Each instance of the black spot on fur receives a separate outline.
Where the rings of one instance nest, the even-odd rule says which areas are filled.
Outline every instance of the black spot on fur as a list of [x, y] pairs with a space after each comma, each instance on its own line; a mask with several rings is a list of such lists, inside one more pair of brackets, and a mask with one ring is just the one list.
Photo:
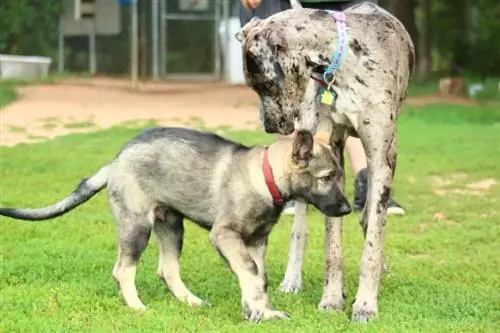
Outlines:
[[301, 32], [301, 31], [305, 30], [305, 27], [301, 26], [295, 26], [295, 28], [297, 32]]
[[249, 257], [248, 258], [244, 258], [245, 262], [248, 266], [248, 270], [254, 275], [257, 275], [258, 273], [258, 268], [254, 260]]
[[369, 240], [368, 245], [369, 247], [373, 247], [373, 243], [370, 241]]
[[385, 185], [382, 191], [381, 197], [378, 203], [377, 204], [377, 214], [381, 214], [384, 208], [387, 204], [390, 197], [390, 188], [386, 186]]
[[369, 55], [369, 52], [366, 46], [361, 45], [357, 39], [353, 39], [349, 44], [349, 46], [352, 50], [355, 55], [358, 56], [365, 56]]
[[391, 112], [390, 116], [390, 120], [393, 121], [394, 120], [394, 116]]
[[251, 314], [251, 310], [249, 305], [247, 301], [243, 301], [243, 306], [242, 313], [245, 318], [248, 318]]
[[324, 19], [326, 18], [331, 19], [331, 17], [329, 13], [325, 11], [321, 10], [316, 10], [308, 16], [312, 20], [317, 20]]
[[276, 76], [279, 82], [280, 81], [284, 81], [285, 75], [283, 70], [279, 62], [277, 61], [275, 61], [273, 65], [274, 65], [274, 69]]
[[374, 69], [370, 63], [371, 62], [365, 61], [363, 64], [365, 68], [369, 71], [373, 71]]
[[414, 70], [415, 56], [414, 52], [412, 50], [411, 45], [408, 45], [409, 50], [408, 55], [409, 71], [410, 75], [413, 71]]
[[357, 75], [355, 76], [355, 80], [361, 84], [362, 85], [366, 87], [368, 87], [366, 83], [362, 78]]
[[252, 74], [257, 74], [261, 73], [261, 69], [259, 65], [256, 60], [250, 52], [247, 52], [245, 55], [245, 69], [247, 73]]
[[384, 91], [386, 92], [388, 96], [392, 97], [393, 95], [391, 90], [387, 89]]

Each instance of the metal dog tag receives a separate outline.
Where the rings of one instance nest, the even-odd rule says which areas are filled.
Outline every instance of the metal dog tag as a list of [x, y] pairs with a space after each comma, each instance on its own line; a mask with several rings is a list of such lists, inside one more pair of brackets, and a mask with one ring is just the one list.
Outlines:
[[332, 106], [334, 101], [334, 95], [331, 91], [327, 90], [325, 90], [321, 95], [321, 103], [327, 105]]

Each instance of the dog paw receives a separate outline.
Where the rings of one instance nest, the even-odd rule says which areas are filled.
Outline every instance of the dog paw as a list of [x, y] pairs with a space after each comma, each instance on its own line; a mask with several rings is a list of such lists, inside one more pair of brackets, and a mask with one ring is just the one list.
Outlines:
[[286, 312], [274, 310], [266, 309], [262, 310], [254, 310], [249, 312], [245, 317], [245, 319], [251, 322], [260, 323], [258, 322], [273, 320], [285, 319], [290, 318], [290, 314]]
[[295, 294], [301, 291], [302, 289], [302, 282], [300, 278], [299, 279], [295, 279], [291, 280], [285, 279], [281, 282], [279, 289], [281, 292], [286, 293], [291, 293]]
[[377, 308], [376, 303], [367, 301], [356, 301], [354, 302], [352, 316], [352, 321], [362, 323], [366, 323], [372, 320], [377, 316], [378, 312]]
[[341, 296], [336, 294], [329, 296], [325, 296], [324, 294], [318, 306], [318, 310], [321, 311], [329, 312], [334, 311], [342, 311], [344, 308], [344, 304], [346, 297], [346, 295], [342, 292]]
[[147, 309], [147, 307], [143, 304], [140, 302], [138, 303], [134, 303], [128, 304], [128, 307], [133, 310], [136, 311], [146, 311]]
[[321, 311], [327, 312], [338, 311], [342, 311], [344, 308], [344, 301], [345, 300], [342, 299], [334, 301], [326, 300], [322, 300], [318, 305], [318, 310]]

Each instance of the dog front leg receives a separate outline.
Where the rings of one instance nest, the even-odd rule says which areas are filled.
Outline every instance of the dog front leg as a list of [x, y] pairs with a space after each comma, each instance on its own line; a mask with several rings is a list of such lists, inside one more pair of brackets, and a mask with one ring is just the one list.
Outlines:
[[296, 293], [300, 291], [302, 287], [302, 267], [304, 259], [307, 240], [307, 203], [301, 200], [297, 200], [295, 207], [295, 216], [293, 228], [290, 234], [288, 263], [285, 275], [280, 285], [280, 291], [287, 293]]
[[396, 139], [394, 131], [386, 133], [386, 137], [380, 137], [381, 130], [373, 129], [368, 133], [363, 135], [368, 161], [368, 190], [367, 201], [361, 217], [361, 222], [365, 237], [365, 241], [361, 259], [359, 285], [353, 307], [352, 320], [362, 322], [367, 322], [378, 314], [378, 298], [384, 261], [383, 254], [383, 234], [392, 180], [396, 164]]
[[[296, 200], [294, 224], [290, 236], [287, 268], [285, 275], [280, 285], [280, 290], [285, 293], [298, 293], [302, 288], [302, 268], [305, 255], [307, 240], [307, 203], [302, 200]], [[314, 80], [310, 80], [304, 96], [304, 101], [301, 106], [301, 110], [297, 122], [297, 126], [299, 130], [305, 129], [314, 134], [318, 128], [319, 122], [317, 113], [315, 100], [317, 89], [317, 84]]]
[[227, 263], [238, 279], [241, 291], [242, 314], [245, 319], [254, 322], [259, 322], [265, 320], [287, 318], [290, 316], [285, 312], [279, 311], [270, 308], [266, 288], [266, 283], [263, 278], [259, 274], [259, 267], [252, 257], [239, 232], [222, 226], [221, 221], [218, 226], [214, 226], [210, 233], [210, 240], [212, 244]]
[[[322, 298], [317, 309], [324, 311], [339, 310], [343, 310], [344, 306], [343, 279], [342, 246], [341, 248], [343, 218], [339, 217], [333, 218], [325, 218], [325, 230], [324, 247], [325, 259], [324, 286]], [[330, 141], [332, 149], [340, 164], [340, 171], [335, 177], [341, 191], [345, 192], [344, 156], [343, 152], [345, 143], [345, 128], [333, 125]]]

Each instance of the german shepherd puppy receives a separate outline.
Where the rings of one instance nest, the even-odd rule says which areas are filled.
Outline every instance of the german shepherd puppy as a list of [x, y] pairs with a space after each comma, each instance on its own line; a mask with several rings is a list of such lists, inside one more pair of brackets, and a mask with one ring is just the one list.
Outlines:
[[209, 240], [236, 275], [241, 289], [242, 314], [245, 319], [257, 322], [263, 320], [289, 317], [287, 313], [272, 309], [267, 292], [267, 277], [264, 265], [269, 233], [279, 218], [284, 202], [291, 199], [300, 199], [315, 206], [327, 216], [341, 216], [349, 213], [351, 209], [345, 196], [335, 181], [341, 168], [328, 145], [315, 141], [309, 131], [299, 131], [293, 139], [284, 139], [267, 146], [248, 147], [213, 134], [184, 128], [150, 128], [127, 143], [115, 159], [81, 182], [69, 196], [51, 206], [35, 209], [0, 208], [0, 215], [18, 219], [35, 221], [50, 219], [65, 214], [85, 202], [107, 186], [110, 207], [117, 221], [119, 256], [112, 272], [126, 304], [133, 309], [146, 309], [138, 296], [135, 284], [136, 265], [149, 240], [151, 231], [155, 232], [159, 245], [160, 253], [157, 273], [176, 298], [193, 306], [202, 305], [203, 301], [187, 289], [180, 276], [179, 258], [183, 245], [184, 217], [209, 230]]

